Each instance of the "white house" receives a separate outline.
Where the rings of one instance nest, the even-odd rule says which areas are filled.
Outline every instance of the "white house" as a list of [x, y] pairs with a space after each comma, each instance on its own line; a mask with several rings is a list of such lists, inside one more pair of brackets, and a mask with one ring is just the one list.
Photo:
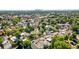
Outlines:
[[18, 38], [16, 36], [12, 36], [14, 37], [11, 37], [11, 40], [14, 42], [18, 41]]

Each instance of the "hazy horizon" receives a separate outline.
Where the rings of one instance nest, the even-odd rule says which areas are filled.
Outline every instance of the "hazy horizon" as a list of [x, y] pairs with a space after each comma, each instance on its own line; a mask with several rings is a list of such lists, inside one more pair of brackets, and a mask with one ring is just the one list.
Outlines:
[[77, 0], [0, 0], [0, 10], [34, 10], [38, 9], [43, 10], [79, 10], [79, 2], [78, 4], [79, 1]]

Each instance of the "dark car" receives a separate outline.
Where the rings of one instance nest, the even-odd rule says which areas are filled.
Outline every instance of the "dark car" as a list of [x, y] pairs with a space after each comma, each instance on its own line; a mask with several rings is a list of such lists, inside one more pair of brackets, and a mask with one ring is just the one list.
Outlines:
[[72, 41], [69, 43], [72, 45], [76, 45], [76, 43]]
[[73, 42], [77, 43], [77, 40], [75, 39], [71, 41], [73, 41]]
[[76, 33], [79, 34], [79, 29], [78, 30], [77, 28]]

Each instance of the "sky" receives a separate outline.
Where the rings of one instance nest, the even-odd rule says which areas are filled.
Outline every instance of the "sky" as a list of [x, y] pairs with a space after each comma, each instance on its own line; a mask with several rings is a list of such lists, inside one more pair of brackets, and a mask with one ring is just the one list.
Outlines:
[[37, 9], [50, 10], [65, 10], [63, 9], [68, 10], [79, 9], [79, 1], [77, 0], [0, 0], [0, 10], [33, 10]]

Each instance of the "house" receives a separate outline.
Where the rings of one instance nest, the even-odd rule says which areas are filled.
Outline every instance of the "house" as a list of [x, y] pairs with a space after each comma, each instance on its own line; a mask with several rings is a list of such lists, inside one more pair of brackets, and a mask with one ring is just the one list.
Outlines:
[[50, 38], [50, 35], [47, 35], [45, 36], [32, 41], [32, 43], [31, 47], [35, 49], [43, 49], [45, 45], [46, 46], [50, 46], [50, 42], [53, 40]]
[[53, 31], [46, 31], [46, 35], [52, 35], [53, 33]]
[[2, 45], [4, 49], [11, 49], [12, 47], [12, 46], [9, 40], [7, 39], [10, 37], [6, 36], [3, 36], [4, 41], [3, 41]]
[[77, 36], [76, 34], [76, 39], [79, 40], [79, 33]]
[[0, 36], [5, 34], [4, 30], [2, 29], [0, 29]]
[[2, 28], [2, 24], [0, 24], [0, 30]]
[[49, 42], [51, 42], [53, 40], [50, 38], [45, 39]]
[[31, 34], [24, 32], [23, 32], [19, 35], [27, 37]]
[[49, 43], [46, 39], [44, 42], [44, 46], [50, 46], [52, 44], [50, 43]]
[[33, 49], [43, 49], [45, 45], [46, 46], [50, 46], [51, 45], [50, 42], [52, 39], [47, 38], [47, 39], [44, 38], [42, 39], [33, 40], [31, 46]]
[[32, 44], [31, 45], [32, 48], [35, 49], [43, 49], [44, 47], [43, 41], [38, 40], [34, 40]]
[[67, 31], [64, 29], [60, 30], [62, 29], [59, 29], [59, 33], [57, 34], [62, 35], [67, 34]]
[[2, 18], [4, 17], [0, 16], [0, 20], [4, 19]]
[[12, 47], [11, 43], [9, 41], [5, 41], [5, 43], [3, 43], [4, 49], [11, 49]]
[[22, 22], [18, 22], [16, 25], [21, 27], [25, 27], [29, 25], [31, 23], [23, 21]]
[[19, 39], [15, 36], [14, 36], [10, 38], [13, 42], [17, 42], [18, 40]]
[[22, 39], [22, 41], [25, 41], [26, 39], [30, 34], [25, 32], [22, 32], [20, 35], [20, 39]]
[[60, 29], [64, 29], [68, 30], [70, 26], [70, 24], [68, 23], [64, 23], [66, 24], [58, 24], [58, 25]]

